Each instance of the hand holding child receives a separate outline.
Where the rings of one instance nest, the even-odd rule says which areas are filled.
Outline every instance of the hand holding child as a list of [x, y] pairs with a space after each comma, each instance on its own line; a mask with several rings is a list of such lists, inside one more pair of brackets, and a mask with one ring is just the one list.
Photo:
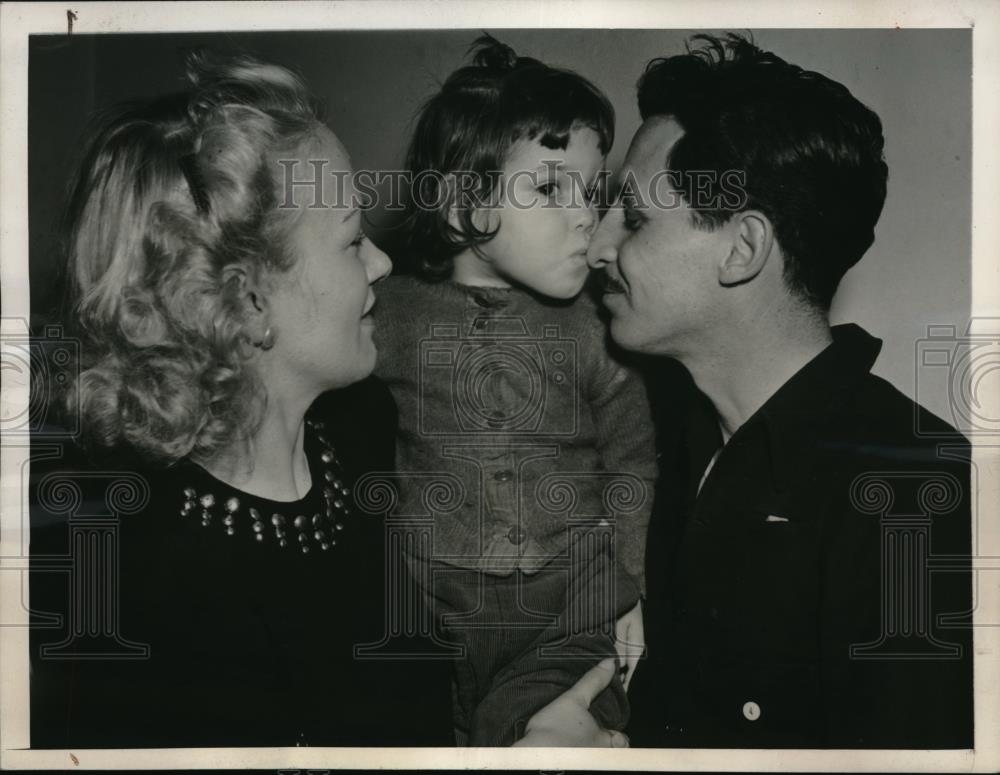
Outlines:
[[609, 685], [615, 674], [616, 666], [614, 659], [608, 658], [589, 670], [569, 689], [533, 715], [527, 724], [525, 736], [513, 745], [518, 746], [541, 747], [608, 747], [621, 748], [628, 747], [628, 738], [623, 732], [606, 729], [598, 725], [589, 710], [590, 703]]
[[616, 647], [619, 657], [621, 679], [623, 686], [627, 690], [640, 658], [643, 654], [645, 646], [641, 601], [636, 603], [635, 607], [619, 619], [616, 623], [615, 633], [616, 637]]

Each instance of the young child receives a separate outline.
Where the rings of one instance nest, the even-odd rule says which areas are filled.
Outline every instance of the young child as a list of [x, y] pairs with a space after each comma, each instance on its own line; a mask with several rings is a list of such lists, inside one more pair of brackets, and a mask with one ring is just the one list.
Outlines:
[[[431, 604], [440, 636], [464, 652], [455, 665], [454, 698], [456, 733], [460, 745], [508, 745], [519, 739], [530, 716], [564, 691], [601, 658], [615, 654], [615, 623], [639, 649], [645, 532], [652, 499], [655, 457], [648, 401], [641, 380], [610, 354], [594, 302], [581, 293], [588, 275], [586, 250], [598, 217], [590, 198], [613, 140], [613, 109], [604, 96], [583, 77], [516, 54], [488, 36], [478, 39], [473, 63], [454, 72], [423, 109], [407, 157], [413, 184], [406, 231], [414, 276], [392, 276], [380, 286], [377, 313], [378, 374], [391, 388], [399, 408], [397, 467], [401, 477], [399, 514], [433, 514], [433, 538], [428, 547], [411, 546], [407, 557]], [[598, 723], [621, 730], [629, 716], [624, 687], [617, 677], [590, 707]], [[436, 509], [424, 486], [435, 478], [460, 485], [460, 501]]]

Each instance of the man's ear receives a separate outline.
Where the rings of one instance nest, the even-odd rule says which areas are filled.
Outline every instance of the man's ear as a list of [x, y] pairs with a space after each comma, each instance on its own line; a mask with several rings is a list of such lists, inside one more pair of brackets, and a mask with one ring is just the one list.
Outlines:
[[273, 345], [274, 333], [270, 325], [270, 311], [268, 301], [259, 284], [254, 282], [243, 267], [233, 266], [223, 270], [223, 285], [229, 288], [235, 294], [238, 306], [242, 314], [243, 326], [248, 342], [254, 346], [266, 349]]
[[774, 245], [773, 228], [769, 219], [759, 211], [749, 210], [735, 214], [727, 226], [733, 237], [730, 253], [719, 264], [719, 283], [724, 286], [733, 286], [748, 282], [756, 277], [766, 265]]

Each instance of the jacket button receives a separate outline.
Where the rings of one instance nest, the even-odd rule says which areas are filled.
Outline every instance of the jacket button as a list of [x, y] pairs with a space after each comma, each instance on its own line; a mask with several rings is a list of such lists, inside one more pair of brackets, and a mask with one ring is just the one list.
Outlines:
[[520, 545], [527, 537], [525, 531], [515, 527], [516, 528], [511, 528], [507, 535], [509, 541], [515, 545]]
[[513, 472], [507, 469], [506, 469], [495, 472], [493, 475], [494, 480], [501, 482], [506, 482], [513, 478]]
[[761, 709], [757, 703], [752, 701], [748, 701], [743, 706], [742, 711], [745, 718], [750, 721], [755, 721], [760, 718], [761, 713]]

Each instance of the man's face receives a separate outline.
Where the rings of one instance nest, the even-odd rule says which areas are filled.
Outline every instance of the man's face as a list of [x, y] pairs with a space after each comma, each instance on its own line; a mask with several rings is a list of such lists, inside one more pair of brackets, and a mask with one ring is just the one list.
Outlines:
[[618, 177], [623, 189], [618, 202], [606, 214], [591, 241], [587, 259], [593, 268], [605, 267], [609, 286], [602, 300], [611, 315], [611, 335], [616, 342], [627, 349], [653, 354], [684, 355], [692, 345], [705, 340], [720, 312], [718, 265], [732, 247], [727, 227], [710, 232], [693, 226], [691, 209], [671, 188], [664, 168], [671, 149], [684, 132], [673, 118], [657, 115], [646, 120], [634, 137]]

